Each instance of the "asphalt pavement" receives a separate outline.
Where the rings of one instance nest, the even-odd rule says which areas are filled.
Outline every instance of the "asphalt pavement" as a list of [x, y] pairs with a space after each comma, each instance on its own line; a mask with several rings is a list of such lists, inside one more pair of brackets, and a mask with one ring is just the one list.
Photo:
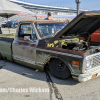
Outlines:
[[86, 82], [80, 83], [72, 78], [67, 79], [65, 80], [61, 80], [53, 77], [51, 73], [48, 70], [49, 78], [47, 74], [47, 73], [30, 68], [14, 63], [8, 61], [2, 60], [0, 60], [0, 100], [100, 100], [100, 77], [95, 78]]

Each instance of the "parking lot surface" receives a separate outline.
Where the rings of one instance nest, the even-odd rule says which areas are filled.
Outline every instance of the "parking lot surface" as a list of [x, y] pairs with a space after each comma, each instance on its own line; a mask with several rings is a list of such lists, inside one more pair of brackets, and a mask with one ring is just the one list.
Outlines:
[[0, 100], [100, 100], [100, 77], [95, 78], [86, 82], [80, 83], [72, 78], [71, 78], [64, 80], [57, 79], [53, 77], [50, 73], [48, 73], [50, 76], [52, 82], [49, 81], [48, 77], [46, 77], [46, 73], [33, 69], [23, 66], [22, 66], [18, 64], [3, 60], [0, 60]]

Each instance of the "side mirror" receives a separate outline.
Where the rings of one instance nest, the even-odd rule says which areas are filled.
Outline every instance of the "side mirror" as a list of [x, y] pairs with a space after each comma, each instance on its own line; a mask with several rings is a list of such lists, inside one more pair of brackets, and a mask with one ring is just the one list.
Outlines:
[[24, 36], [24, 40], [29, 40], [27, 41], [33, 42], [30, 38], [30, 36]]
[[24, 40], [26, 40], [30, 41], [30, 36], [24, 36]]

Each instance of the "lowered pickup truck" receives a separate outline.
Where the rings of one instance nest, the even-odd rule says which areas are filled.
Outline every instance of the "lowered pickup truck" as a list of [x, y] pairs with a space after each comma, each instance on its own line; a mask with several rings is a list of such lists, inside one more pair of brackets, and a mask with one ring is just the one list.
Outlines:
[[[48, 20], [38, 21], [40, 20], [28, 21], [21, 21], [18, 26], [16, 33], [15, 38], [8, 38], [0, 37], [0, 58], [6, 59], [26, 66], [41, 70], [43, 70], [48, 66], [49, 66], [50, 72], [56, 77], [62, 79], [67, 79], [71, 74], [73, 78], [76, 79], [81, 82], [84, 81], [91, 79], [100, 75], [100, 47], [98, 46], [92, 45], [90, 41], [90, 35], [97, 30], [100, 26], [100, 11], [93, 12], [89, 11], [90, 12], [84, 12], [79, 15], [68, 24], [67, 23], [66, 27], [64, 22]], [[77, 37], [84, 37], [84, 41]]]

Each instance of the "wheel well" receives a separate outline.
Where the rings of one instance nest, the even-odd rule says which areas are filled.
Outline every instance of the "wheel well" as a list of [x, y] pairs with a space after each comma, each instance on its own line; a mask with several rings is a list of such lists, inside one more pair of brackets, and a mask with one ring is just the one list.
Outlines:
[[48, 59], [47, 59], [44, 65], [44, 69], [47, 69], [45, 68], [49, 69], [49, 63], [51, 59], [56, 59], [54, 58], [50, 58]]
[[53, 59], [59, 59], [65, 63], [68, 67], [71, 73], [71, 69], [68, 62], [63, 59], [59, 57], [60, 58], [56, 57], [52, 57], [52, 58], [47, 59], [45, 64], [44, 65], [44, 69], [47, 68], [49, 69], [49, 62]]

